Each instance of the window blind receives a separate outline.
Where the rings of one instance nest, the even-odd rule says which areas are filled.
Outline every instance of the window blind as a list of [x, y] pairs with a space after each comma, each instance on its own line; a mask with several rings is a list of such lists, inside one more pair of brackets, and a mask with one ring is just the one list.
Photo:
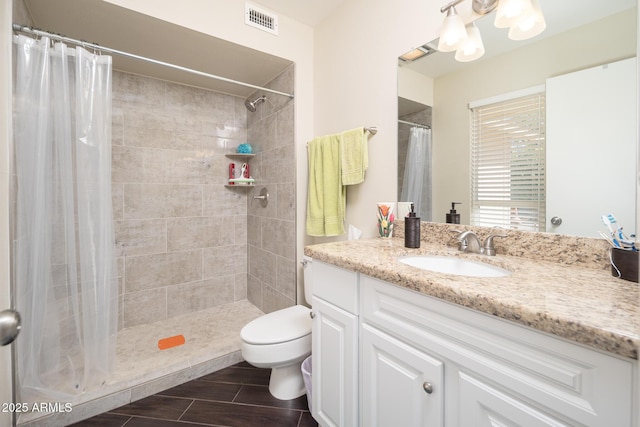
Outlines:
[[471, 108], [471, 191], [472, 195], [471, 218], [472, 225], [501, 227], [515, 229], [535, 231], [545, 231], [545, 99], [544, 91]]

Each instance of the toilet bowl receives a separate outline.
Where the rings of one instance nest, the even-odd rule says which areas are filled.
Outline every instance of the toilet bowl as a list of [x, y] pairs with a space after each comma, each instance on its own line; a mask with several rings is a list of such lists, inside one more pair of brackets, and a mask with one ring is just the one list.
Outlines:
[[[301, 362], [311, 354], [311, 328], [312, 324], [311, 311], [308, 307], [301, 305], [295, 305], [260, 316], [243, 327], [240, 333], [241, 341], [241, 352], [245, 361], [256, 367], [271, 369], [269, 388], [270, 393], [278, 399], [285, 400], [294, 399], [303, 395], [306, 391], [301, 370]], [[307, 258], [303, 261], [305, 286], [305, 299], [309, 302], [311, 298], [311, 260]]]

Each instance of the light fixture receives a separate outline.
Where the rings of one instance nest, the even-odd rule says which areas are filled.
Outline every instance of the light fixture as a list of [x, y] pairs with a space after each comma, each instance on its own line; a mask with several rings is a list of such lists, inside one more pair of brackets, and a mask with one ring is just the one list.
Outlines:
[[514, 26], [525, 14], [529, 14], [532, 8], [530, 0], [500, 0], [498, 4], [494, 25], [498, 28], [508, 28]]
[[441, 30], [438, 46], [438, 50], [442, 52], [451, 52], [457, 50], [469, 39], [465, 29], [465, 25], [461, 17], [457, 13], [453, 4], [446, 6], [447, 15], [443, 23], [442, 32]]
[[480, 32], [474, 22], [466, 25], [466, 31], [468, 35], [468, 41], [460, 48], [456, 52], [455, 59], [460, 62], [469, 62], [477, 59], [484, 55], [485, 51]]
[[546, 23], [540, 7], [539, 0], [531, 0], [531, 8], [524, 13], [509, 30], [508, 37], [513, 40], [523, 40], [531, 38], [543, 32], [546, 27]]
[[[472, 11], [478, 15], [485, 15], [497, 8], [494, 25], [499, 28], [509, 28], [508, 37], [513, 40], [524, 40], [540, 34], [547, 27], [540, 7], [539, 0], [472, 0]], [[441, 13], [448, 12], [443, 23], [438, 45], [438, 50], [444, 52], [456, 51], [455, 59], [461, 62], [467, 62], [480, 58], [485, 52], [479, 29], [473, 24], [465, 26], [463, 20], [457, 13], [454, 7], [465, 0], [453, 0], [441, 8]]]

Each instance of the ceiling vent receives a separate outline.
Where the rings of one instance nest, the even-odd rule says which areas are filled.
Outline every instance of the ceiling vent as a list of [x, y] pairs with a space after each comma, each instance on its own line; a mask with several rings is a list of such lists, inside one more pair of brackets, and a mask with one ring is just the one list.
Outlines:
[[278, 16], [272, 13], [259, 8], [251, 4], [247, 3], [245, 5], [245, 23], [248, 25], [262, 30], [277, 35], [278, 33]]

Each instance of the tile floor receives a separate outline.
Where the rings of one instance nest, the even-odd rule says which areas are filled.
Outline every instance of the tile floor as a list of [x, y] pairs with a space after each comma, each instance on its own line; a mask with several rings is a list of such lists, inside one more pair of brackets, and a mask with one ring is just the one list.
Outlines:
[[197, 425], [201, 426], [232, 427], [316, 427], [317, 424], [308, 411], [306, 395], [291, 401], [283, 401], [273, 398], [268, 391], [269, 370], [256, 368], [244, 362], [240, 363], [180, 385], [73, 425], [75, 427], [184, 427]]

